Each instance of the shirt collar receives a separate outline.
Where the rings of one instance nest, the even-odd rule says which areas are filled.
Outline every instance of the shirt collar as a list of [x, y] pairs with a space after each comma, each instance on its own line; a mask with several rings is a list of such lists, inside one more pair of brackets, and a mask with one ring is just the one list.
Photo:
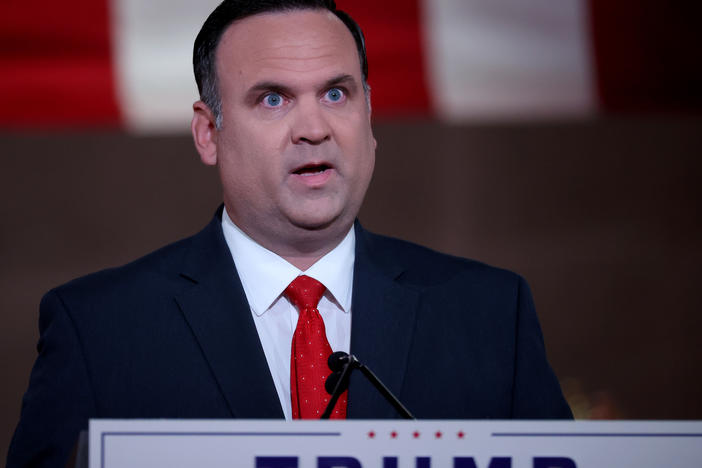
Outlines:
[[259, 316], [269, 309], [286, 288], [297, 276], [304, 274], [313, 278], [324, 284], [330, 297], [347, 314], [350, 310], [352, 294], [353, 271], [355, 256], [355, 235], [353, 226], [344, 238], [335, 248], [320, 259], [307, 270], [303, 272], [273, 252], [263, 247], [248, 236], [230, 219], [225, 208], [222, 215], [222, 227], [224, 236], [235, 264], [248, 301], [254, 313]]

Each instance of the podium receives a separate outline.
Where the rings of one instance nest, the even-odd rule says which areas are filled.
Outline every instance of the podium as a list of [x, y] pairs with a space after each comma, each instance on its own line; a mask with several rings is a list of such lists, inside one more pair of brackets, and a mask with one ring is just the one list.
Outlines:
[[183, 468], [187, 467], [230, 468], [565, 468], [635, 467], [640, 468], [699, 468], [702, 464], [702, 422], [580, 421], [470, 421], [466, 420], [416, 421], [393, 420], [303, 421], [239, 420], [91, 420], [89, 430], [89, 468]]

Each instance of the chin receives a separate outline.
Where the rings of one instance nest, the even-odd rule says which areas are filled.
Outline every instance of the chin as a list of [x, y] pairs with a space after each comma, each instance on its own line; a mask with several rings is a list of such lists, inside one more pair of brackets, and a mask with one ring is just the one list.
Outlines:
[[307, 231], [321, 231], [329, 229], [334, 226], [334, 220], [324, 219], [305, 219], [292, 223], [297, 227]]
[[327, 231], [344, 230], [348, 229], [353, 222], [353, 218], [349, 221], [339, 213], [329, 214], [322, 216], [318, 212], [316, 213], [298, 217], [291, 219], [294, 225], [302, 229], [309, 231]]

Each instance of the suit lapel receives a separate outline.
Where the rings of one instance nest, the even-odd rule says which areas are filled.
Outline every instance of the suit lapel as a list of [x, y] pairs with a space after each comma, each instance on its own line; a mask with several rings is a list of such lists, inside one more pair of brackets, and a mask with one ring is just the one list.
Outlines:
[[[201, 348], [228, 404], [232, 418], [280, 418], [284, 417], [269, 369], [238, 274], [221, 231], [221, 219], [216, 216], [207, 227], [193, 238], [180, 275], [190, 283], [175, 299]], [[351, 352], [373, 371], [396, 396], [400, 397], [420, 294], [415, 289], [400, 284], [396, 280], [404, 270], [397, 264], [377, 261], [386, 257], [381, 249], [375, 249], [373, 236], [367, 233], [357, 223], [352, 310]], [[360, 373], [356, 372], [352, 377], [349, 393], [348, 417], [360, 419], [396, 417], [395, 411]]]
[[[396, 396], [400, 396], [407, 363], [407, 358], [413, 333], [416, 313], [419, 303], [419, 293], [410, 287], [404, 286], [395, 281], [403, 273], [403, 268], [396, 264], [384, 264], [377, 260], [385, 257], [384, 253], [374, 247], [372, 237], [356, 224], [356, 256], [355, 260], [352, 311], [351, 353], [374, 372], [378, 377]], [[391, 418], [396, 416], [396, 412], [359, 372], [355, 372], [352, 376], [349, 392], [348, 417], [361, 419], [378, 418]]]
[[242, 286], [221, 230], [220, 218], [216, 217], [205, 229], [193, 238], [181, 275], [193, 283], [175, 298], [197, 339], [228, 404], [232, 418], [283, 418], [283, 414], [269, 369]]

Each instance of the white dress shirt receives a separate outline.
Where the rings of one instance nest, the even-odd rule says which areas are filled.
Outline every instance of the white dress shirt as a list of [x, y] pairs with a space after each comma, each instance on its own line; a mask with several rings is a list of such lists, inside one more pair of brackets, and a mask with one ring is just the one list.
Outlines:
[[339, 245], [303, 272], [276, 254], [258, 244], [234, 224], [224, 208], [222, 216], [222, 226], [225, 239], [230, 250], [253, 316], [254, 321], [286, 420], [292, 419], [290, 388], [290, 367], [292, 338], [299, 314], [297, 310], [282, 293], [295, 278], [303, 273], [321, 282], [327, 288], [318, 305], [318, 309], [324, 321], [327, 338], [332, 350], [350, 352], [352, 282], [355, 256], [355, 236], [353, 226]]

